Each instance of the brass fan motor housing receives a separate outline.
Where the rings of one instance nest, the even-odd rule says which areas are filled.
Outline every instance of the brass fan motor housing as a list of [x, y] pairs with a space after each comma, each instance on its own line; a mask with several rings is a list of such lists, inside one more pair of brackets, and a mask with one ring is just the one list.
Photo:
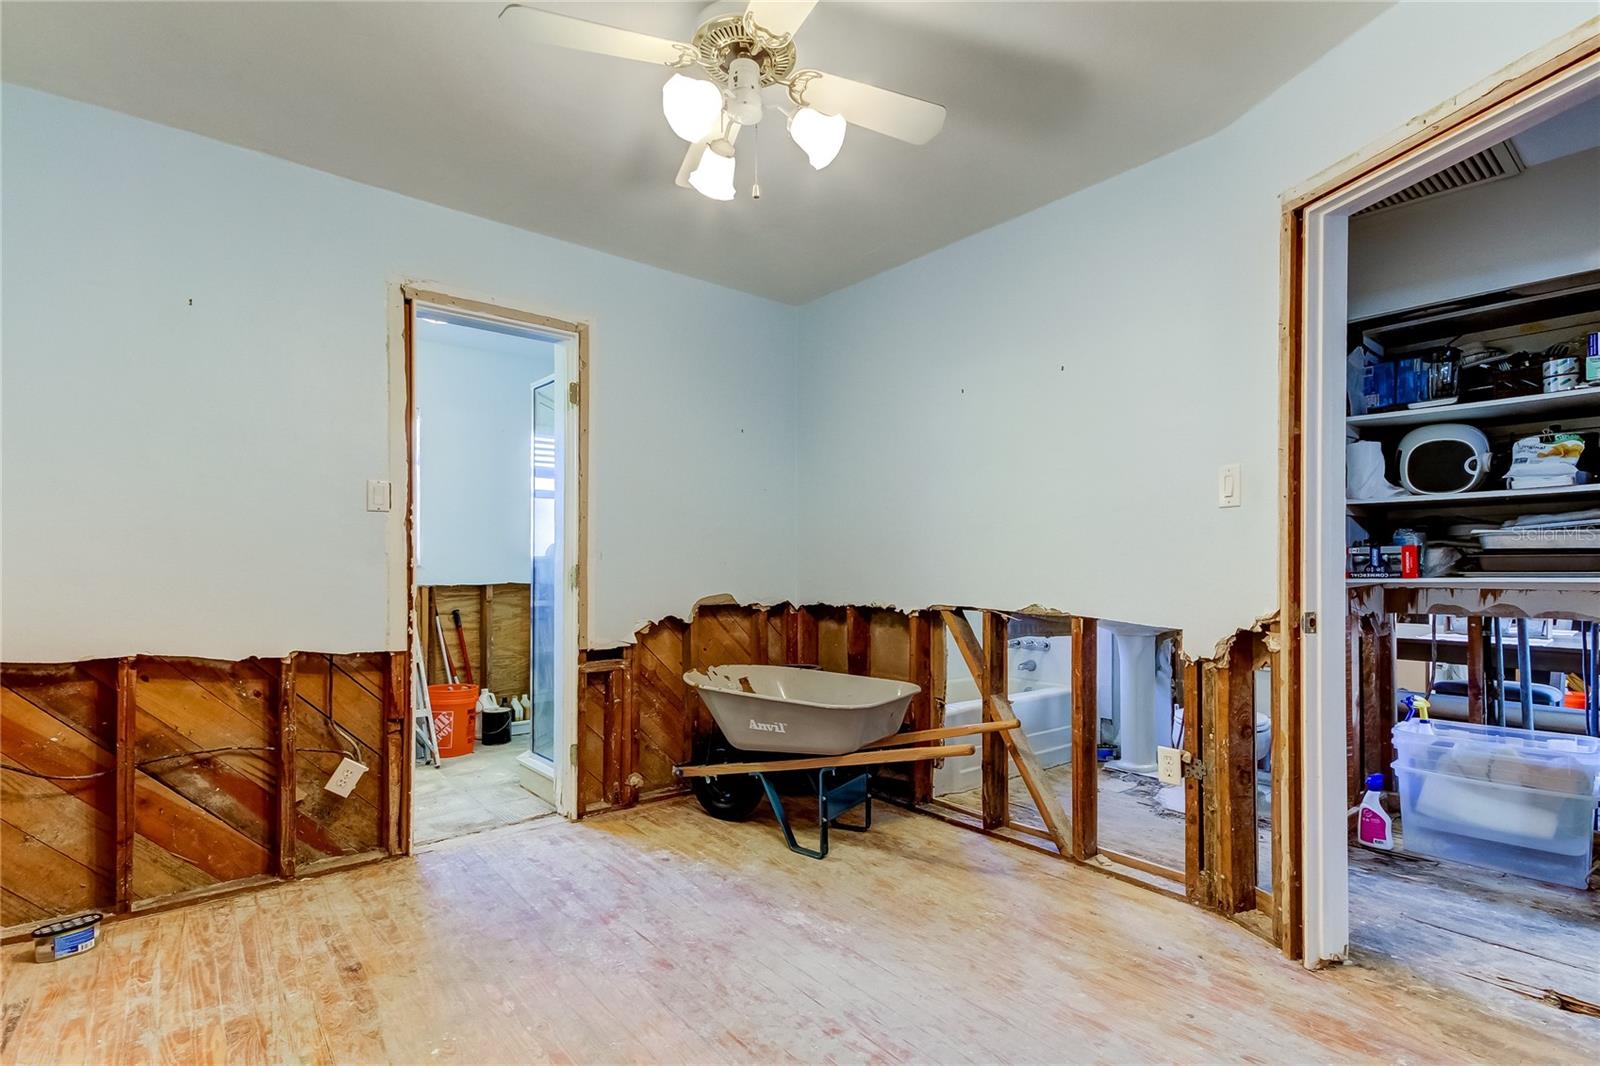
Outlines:
[[710, 19], [699, 27], [689, 45], [689, 62], [699, 66], [712, 80], [726, 89], [732, 88], [728, 66], [735, 58], [748, 57], [760, 66], [761, 87], [787, 83], [795, 70], [796, 54], [792, 36], [771, 34], [753, 21], [747, 13], [735, 13]]

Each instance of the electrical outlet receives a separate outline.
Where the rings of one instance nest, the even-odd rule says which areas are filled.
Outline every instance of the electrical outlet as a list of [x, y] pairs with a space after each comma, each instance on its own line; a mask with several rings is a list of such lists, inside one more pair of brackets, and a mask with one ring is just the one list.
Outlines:
[[341, 797], [348, 797], [367, 769], [366, 765], [344, 757], [324, 786], [325, 790]]
[[385, 480], [367, 480], [367, 511], [372, 512], [387, 512], [391, 510], [392, 502], [392, 486], [390, 482]]
[[1219, 468], [1218, 481], [1218, 506], [1222, 508], [1240, 507], [1241, 503], [1241, 472], [1239, 464], [1228, 464]]
[[1170, 747], [1158, 747], [1157, 751], [1158, 759], [1158, 778], [1164, 784], [1181, 784], [1183, 776], [1182, 771], [1185, 753], [1181, 749]]

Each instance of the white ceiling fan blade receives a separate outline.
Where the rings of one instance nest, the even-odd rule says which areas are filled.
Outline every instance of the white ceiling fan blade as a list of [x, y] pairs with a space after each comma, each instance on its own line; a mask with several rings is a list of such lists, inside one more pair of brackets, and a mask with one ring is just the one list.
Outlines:
[[750, 0], [746, 11], [760, 27], [775, 35], [792, 35], [803, 23], [816, 5], [817, 0]]
[[516, 27], [531, 41], [576, 50], [651, 63], [674, 65], [686, 47], [665, 39], [513, 3], [502, 10], [500, 17]]
[[803, 103], [827, 114], [842, 114], [851, 124], [861, 126], [914, 145], [924, 145], [941, 131], [947, 110], [941, 105], [823, 72], [802, 83], [797, 77]]

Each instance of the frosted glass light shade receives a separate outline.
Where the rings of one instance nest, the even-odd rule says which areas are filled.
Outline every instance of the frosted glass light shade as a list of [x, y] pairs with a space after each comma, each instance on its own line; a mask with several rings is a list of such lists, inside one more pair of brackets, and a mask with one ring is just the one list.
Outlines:
[[813, 169], [821, 170], [830, 164], [840, 151], [848, 124], [842, 115], [827, 115], [809, 107], [803, 107], [796, 111], [788, 120], [788, 130], [792, 139], [806, 154]]
[[674, 133], [683, 140], [692, 143], [712, 135], [719, 123], [723, 105], [721, 90], [711, 82], [675, 74], [663, 85], [662, 96], [663, 113]]
[[734, 181], [735, 161], [731, 146], [725, 146], [727, 142], [712, 142], [705, 150], [698, 164], [688, 178], [689, 185], [703, 195], [714, 200], [725, 201], [733, 199], [735, 195]]

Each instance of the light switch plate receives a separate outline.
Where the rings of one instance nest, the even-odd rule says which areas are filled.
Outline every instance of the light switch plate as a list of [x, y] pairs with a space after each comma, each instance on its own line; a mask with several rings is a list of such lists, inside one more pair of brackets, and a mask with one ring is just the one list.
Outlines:
[[367, 485], [367, 510], [371, 512], [387, 512], [391, 510], [392, 490], [391, 482], [384, 480], [368, 480]]
[[1184, 753], [1181, 749], [1170, 747], [1158, 747], [1158, 779], [1165, 784], [1180, 784], [1182, 780], [1182, 770]]
[[1224, 508], [1241, 506], [1241, 469], [1239, 464], [1227, 464], [1219, 468], [1218, 481], [1218, 506]]
[[344, 757], [325, 785], [325, 790], [341, 797], [348, 797], [367, 769], [366, 765]]

